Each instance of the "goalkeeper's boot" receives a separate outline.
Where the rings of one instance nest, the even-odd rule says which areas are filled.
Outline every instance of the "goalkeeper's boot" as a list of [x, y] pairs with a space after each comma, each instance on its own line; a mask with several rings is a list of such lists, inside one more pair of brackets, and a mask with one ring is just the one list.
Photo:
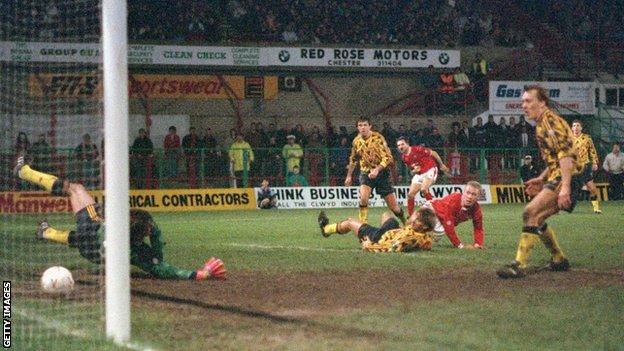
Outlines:
[[522, 268], [520, 268], [519, 264], [517, 261], [513, 261], [512, 263], [504, 266], [504, 267], [497, 271], [497, 273], [498, 277], [503, 279], [514, 278], [521, 278], [526, 276], [526, 274]]
[[15, 167], [13, 168], [13, 172], [15, 176], [19, 178], [20, 177], [19, 173], [21, 169], [25, 164], [25, 159], [23, 154], [19, 154], [17, 159]]
[[329, 220], [324, 211], [321, 211], [318, 216], [318, 222], [322, 236], [324, 237], [328, 237], [331, 235], [326, 233], [325, 234], [324, 227], [329, 224]]
[[599, 209], [597, 209], [593, 211], [595, 214], [602, 214], [602, 211]]
[[548, 265], [548, 269], [552, 271], [559, 272], [565, 272], [569, 270], [570, 269], [570, 265], [569, 261], [565, 258], [560, 262], [554, 262], [551, 260]]
[[38, 228], [37, 227], [36, 237], [37, 239], [42, 240], [44, 239], [44, 233], [49, 227], [49, 223], [44, 218], [44, 220], [40, 222]]

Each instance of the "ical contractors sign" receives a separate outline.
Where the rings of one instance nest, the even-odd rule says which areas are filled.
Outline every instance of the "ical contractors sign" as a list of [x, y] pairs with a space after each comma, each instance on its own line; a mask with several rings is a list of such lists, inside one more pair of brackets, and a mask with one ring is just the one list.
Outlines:
[[596, 114], [595, 99], [595, 84], [592, 82], [546, 82], [524, 81], [489, 81], [489, 114], [504, 115], [514, 115], [523, 114], [521, 98], [523, 92], [526, 86], [531, 85], [538, 85], [544, 88], [547, 92], [550, 99], [555, 102], [555, 109], [562, 114], [569, 114], [572, 112], [589, 115]]
[[[252, 189], [180, 189], [158, 190], [131, 190], [129, 197], [130, 208], [143, 209], [154, 212], [198, 211], [231, 210], [252, 209], [256, 208], [255, 197]], [[72, 208], [68, 197], [58, 197], [42, 192], [0, 192], [0, 214], [43, 213], [72, 213]], [[90, 193], [98, 203], [102, 203], [106, 200], [102, 191], [90, 191]]]
[[[334, 68], [423, 68], [431, 65], [437, 68], [454, 68], [460, 66], [460, 50], [437, 50], [406, 48], [348, 48], [304, 47], [228, 47], [153, 45], [128, 45], [128, 64], [160, 65], [251, 67], [271, 67]], [[57, 43], [35, 42], [0, 42], [0, 61], [17, 62], [43, 62], [100, 64], [102, 59], [100, 45], [96, 43]]]
[[[271, 189], [275, 192], [279, 209], [331, 208], [355, 208], [359, 206], [359, 194], [358, 187], [276, 187]], [[463, 192], [465, 185], [435, 185], [429, 188], [434, 198], [441, 198], [449, 194], [456, 192]], [[399, 204], [405, 206], [409, 187], [405, 186], [395, 186], [395, 194]], [[481, 203], [492, 203], [492, 198], [489, 185], [484, 185], [479, 201]], [[368, 205], [370, 207], [385, 207], [385, 201], [377, 194], [373, 192]], [[415, 201], [422, 204], [425, 200], [418, 194]], [[260, 188], [254, 188], [256, 194], [260, 193]]]

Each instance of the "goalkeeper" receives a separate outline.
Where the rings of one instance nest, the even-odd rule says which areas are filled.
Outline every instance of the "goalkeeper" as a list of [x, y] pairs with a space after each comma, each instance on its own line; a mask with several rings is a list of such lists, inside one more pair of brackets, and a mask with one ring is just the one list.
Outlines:
[[387, 211], [382, 214], [380, 227], [373, 227], [359, 220], [349, 218], [346, 220], [330, 224], [328, 218], [322, 210], [318, 217], [318, 222], [323, 236], [328, 237], [333, 234], [345, 234], [352, 231], [359, 239], [364, 251], [375, 252], [405, 252], [419, 250], [431, 250], [432, 236], [428, 233], [433, 229], [436, 219], [435, 213], [431, 210], [426, 208], [422, 208], [411, 215], [408, 223], [405, 227], [401, 227], [398, 221]]
[[[34, 170], [24, 163], [24, 157], [19, 157], [14, 171], [19, 178], [41, 186], [56, 196], [69, 196], [76, 219], [76, 230], [68, 231], [54, 229], [45, 221], [41, 222], [37, 231], [37, 238], [64, 244], [78, 249], [81, 255], [88, 260], [96, 264], [103, 264], [103, 252], [104, 220], [100, 213], [100, 207], [81, 184], [68, 182], [51, 175]], [[164, 261], [162, 234], [160, 230], [149, 213], [143, 210], [130, 210], [130, 263], [157, 278], [162, 279], [181, 279], [204, 280], [210, 278], [226, 278], [226, 272], [223, 261], [212, 257], [199, 270], [189, 270], [176, 267]]]

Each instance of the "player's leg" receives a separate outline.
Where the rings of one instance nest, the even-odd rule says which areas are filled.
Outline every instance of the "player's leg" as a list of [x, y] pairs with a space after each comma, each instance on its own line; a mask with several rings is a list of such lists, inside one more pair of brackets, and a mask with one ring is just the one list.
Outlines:
[[601, 214], [602, 212], [600, 209], [598, 198], [598, 192], [593, 179], [586, 182], [587, 189], [589, 190], [590, 194], [590, 199], [593, 209], [594, 213]]
[[390, 193], [385, 195], [384, 198], [388, 208], [392, 211], [395, 216], [400, 220], [402, 224], [406, 224], [406, 220], [403, 209], [399, 206], [395, 196], [393, 192]]
[[66, 194], [67, 188], [66, 190], [67, 183], [53, 175], [38, 171], [33, 169], [27, 164], [25, 164], [25, 160], [23, 156], [19, 156], [14, 171], [15, 175], [21, 179], [42, 187], [49, 192], [58, 196]]
[[371, 186], [365, 184], [361, 184], [359, 191], [360, 196], [359, 203], [359, 220], [364, 223], [368, 223], [368, 203], [372, 190]]
[[330, 223], [329, 219], [326, 215], [324, 211], [321, 211], [318, 216], [318, 221], [321, 232], [324, 237], [328, 237], [333, 234], [345, 234], [351, 231], [357, 235], [358, 230], [364, 223], [358, 220], [351, 218], [338, 222]]
[[528, 259], [535, 244], [540, 240], [540, 236], [545, 219], [558, 212], [557, 201], [557, 193], [551, 189], [547, 188], [543, 188], [527, 205], [523, 213], [523, 227], [519, 242], [515, 260], [512, 264], [506, 266], [497, 272], [498, 276], [502, 278], [516, 278], [525, 276], [524, 271], [527, 266]]
[[433, 198], [429, 190], [430, 186], [435, 182], [434, 178], [425, 177], [423, 180], [422, 184], [422, 188], [421, 192], [423, 197], [428, 201], [431, 201]]
[[407, 196], [407, 202], [408, 216], [410, 216], [414, 213], [415, 203], [415, 198], [416, 194], [420, 191], [421, 187], [421, 183], [414, 182], [414, 177], [413, 179], [409, 189]]

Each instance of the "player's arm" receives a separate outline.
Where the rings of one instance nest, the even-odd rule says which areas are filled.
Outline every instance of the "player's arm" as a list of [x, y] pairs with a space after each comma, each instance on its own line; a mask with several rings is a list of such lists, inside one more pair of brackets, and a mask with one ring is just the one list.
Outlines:
[[389, 165], [393, 163], [393, 157], [389, 148], [383, 136], [379, 135], [377, 139], [376, 138], [376, 143], [374, 147], [374, 151], [378, 154], [380, 161], [378, 165], [369, 173], [369, 178], [375, 178], [383, 169], [388, 167]]
[[474, 248], [483, 248], [484, 242], [483, 214], [480, 207], [477, 207], [473, 214], [473, 224]]
[[358, 160], [358, 155], [357, 151], [356, 142], [357, 138], [353, 140], [352, 145], [351, 152], [349, 158], [349, 163], [347, 169], [347, 175], [345, 181], [345, 186], [350, 186], [352, 182], [352, 175], [356, 165], [356, 163]]
[[589, 152], [592, 160], [592, 170], [596, 171], [598, 168], [599, 161], [599, 157], [597, 151], [593, 142], [592, 138], [588, 135]]
[[440, 218], [440, 221], [444, 227], [445, 233], [451, 242], [453, 246], [460, 249], [464, 247], [463, 243], [461, 241], [458, 237], [456, 232], [454, 223], [451, 221], [444, 219]]
[[154, 254], [158, 259], [162, 261], [164, 256], [163, 251], [164, 243], [162, 240], [162, 233], [158, 227], [154, 224], [150, 234], [149, 237], [150, 242], [150, 246], [153, 250]]
[[554, 132], [552, 138], [548, 139], [550, 146], [556, 151], [561, 175], [561, 189], [558, 195], [558, 202], [559, 208], [565, 209], [570, 207], [571, 203], [571, 179], [575, 164], [576, 151], [573, 142], [574, 138], [571, 130], [563, 119], [559, 117], [560, 118], [554, 120], [553, 127]]
[[571, 182], [572, 174], [574, 167], [574, 159], [571, 157], [565, 157], [558, 160], [561, 173], [561, 189], [558, 198], [558, 202], [559, 208], [566, 209], [571, 206]]
[[440, 171], [441, 170], [447, 173], [448, 169], [437, 152], [433, 150], [431, 150], [431, 156], [436, 160], [440, 167]]

